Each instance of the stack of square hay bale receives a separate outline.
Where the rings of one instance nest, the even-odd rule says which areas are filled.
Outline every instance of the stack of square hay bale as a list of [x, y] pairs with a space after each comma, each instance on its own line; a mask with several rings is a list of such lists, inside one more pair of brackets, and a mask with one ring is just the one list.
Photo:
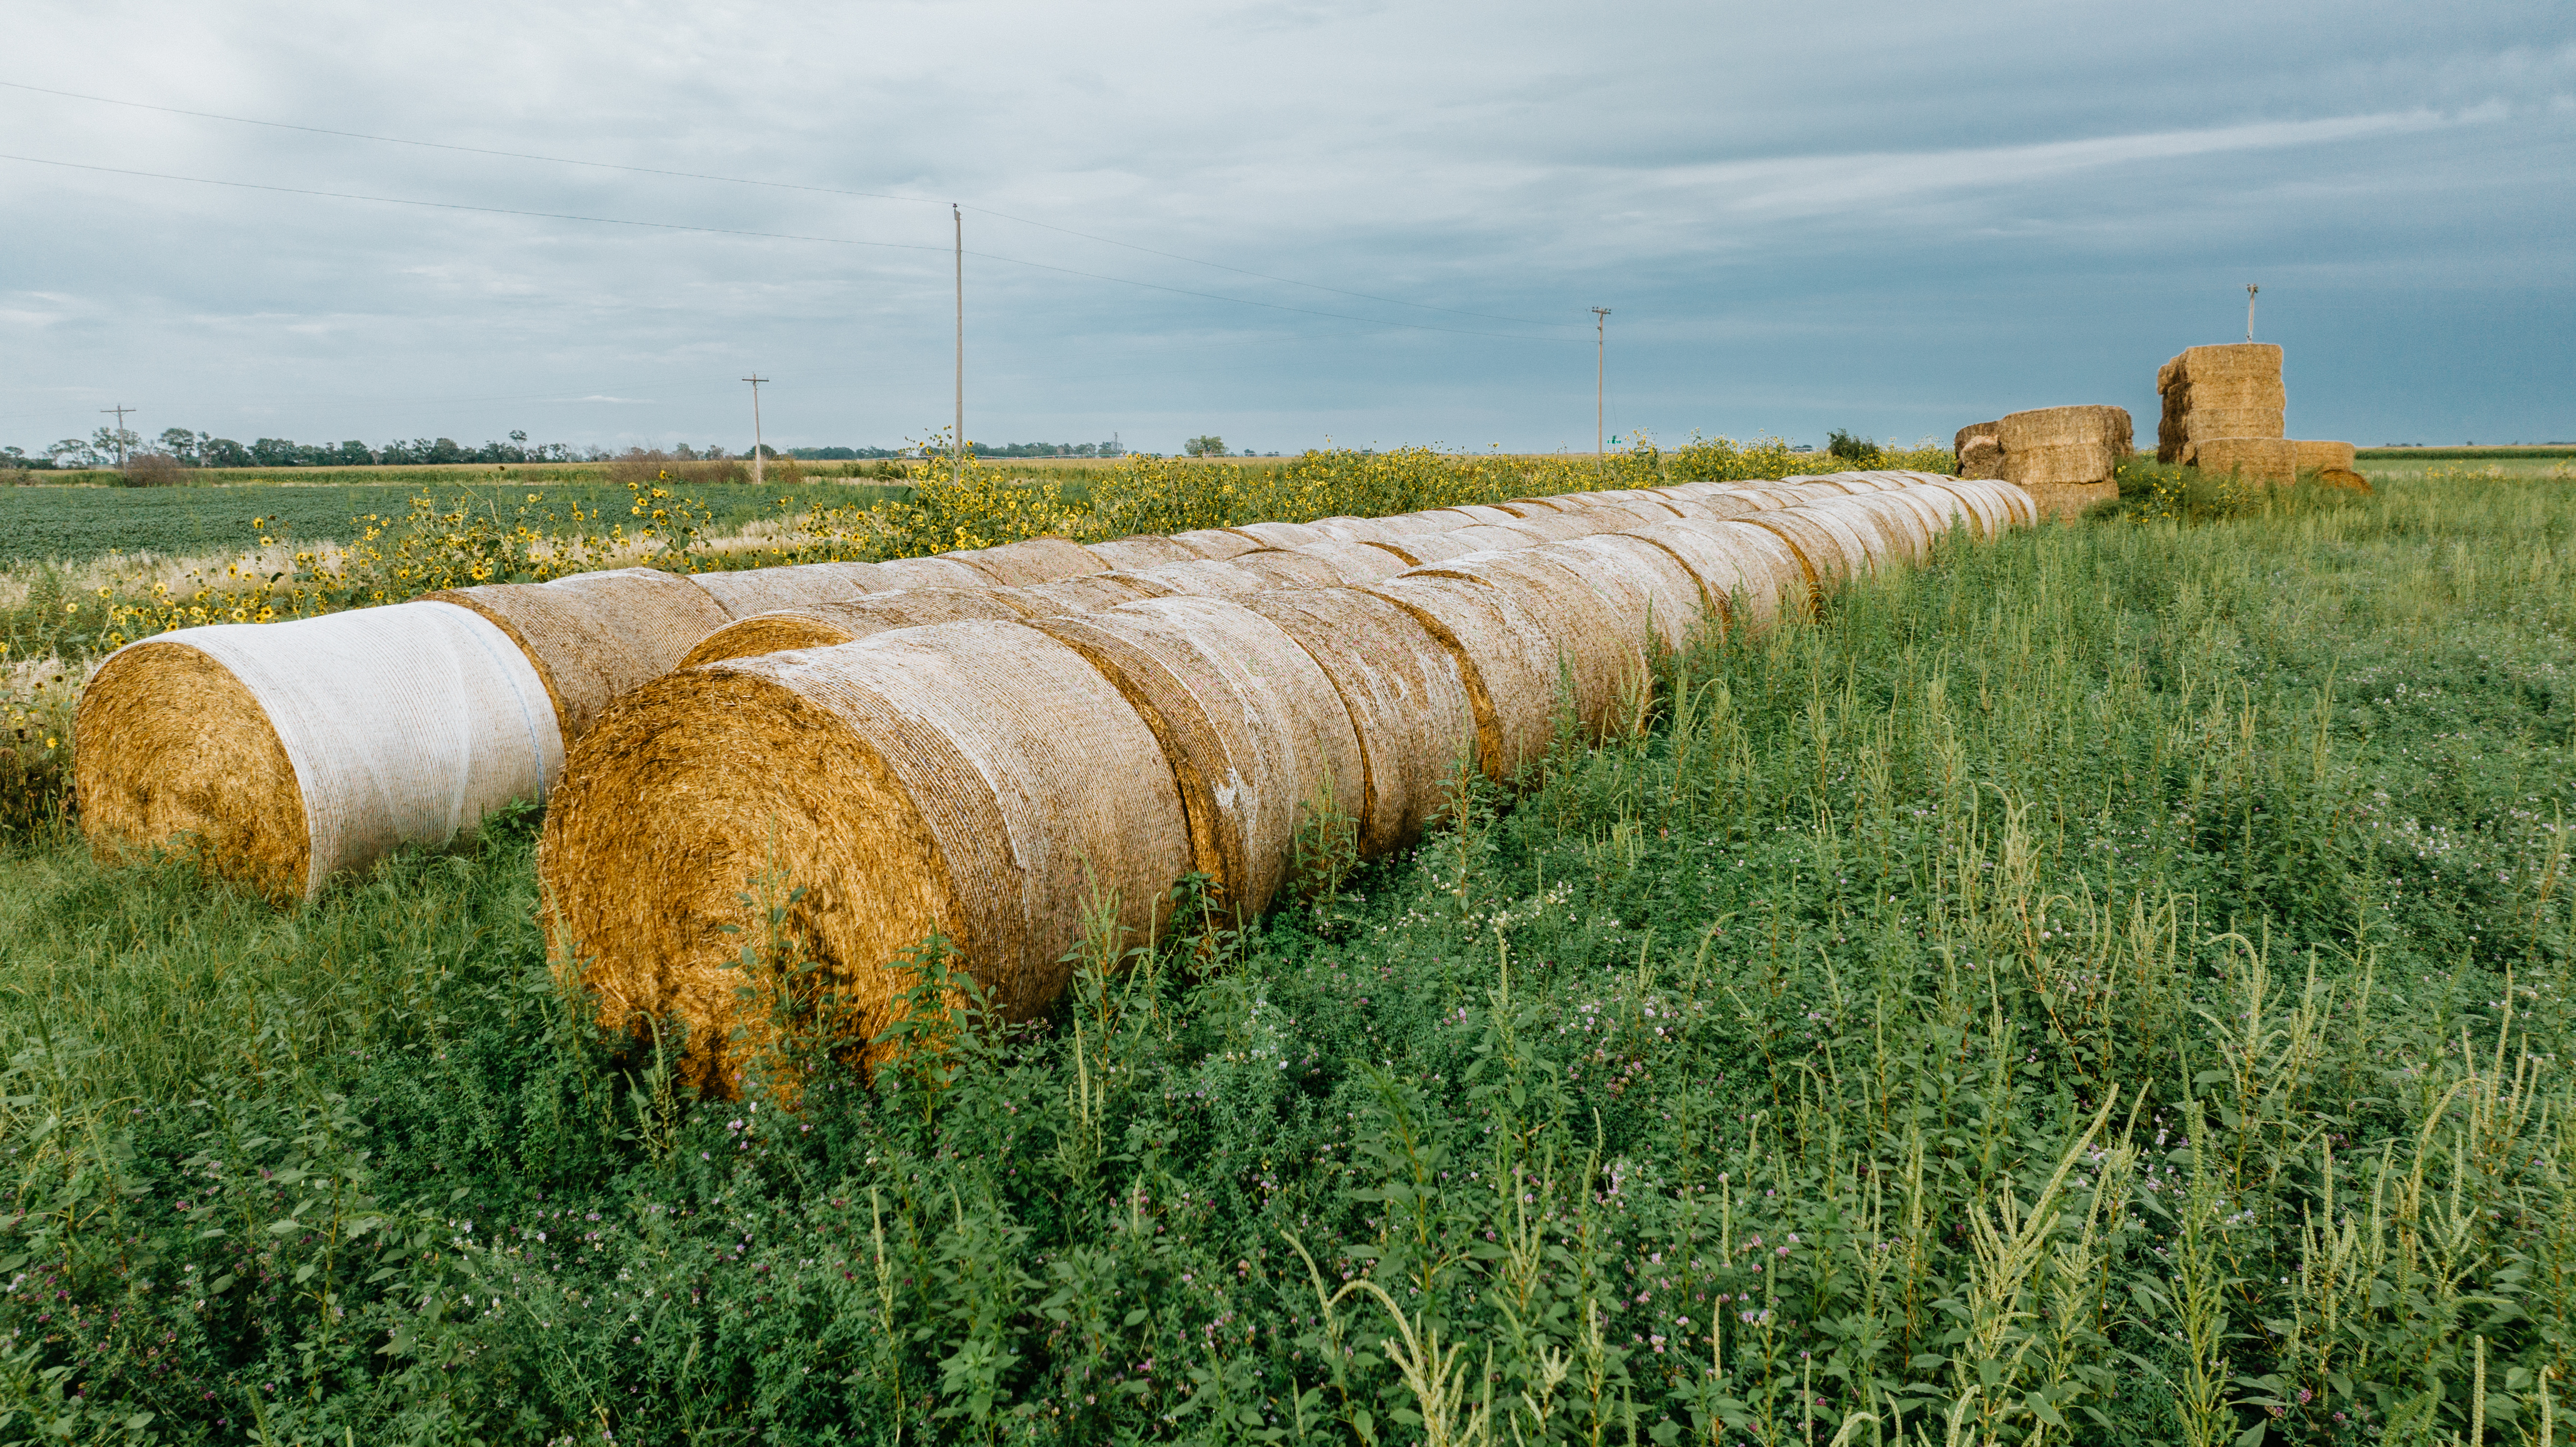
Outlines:
[[2002, 479], [2027, 489], [2044, 515], [2067, 517], [2118, 495], [2114, 470], [2133, 450], [2133, 424], [2125, 408], [2089, 405], [2028, 410], [1959, 430], [1954, 443], [1958, 477]]
[[2198, 466], [2207, 471], [2227, 471], [2274, 484], [2294, 481], [2297, 469], [2295, 446], [2285, 439], [2285, 391], [2282, 380], [2282, 348], [2273, 344], [2244, 343], [2190, 347], [2161, 367], [2157, 384], [2162, 404], [2157, 453], [2159, 462]]

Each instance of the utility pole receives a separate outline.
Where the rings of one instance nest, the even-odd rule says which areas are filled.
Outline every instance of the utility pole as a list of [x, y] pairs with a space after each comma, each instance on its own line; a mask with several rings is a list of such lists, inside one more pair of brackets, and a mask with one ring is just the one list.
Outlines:
[[2248, 294], [2248, 306], [2246, 340], [2250, 344], [2254, 339], [2255, 300], [2260, 287], [2255, 284], [2246, 284], [2245, 289]]
[[962, 210], [952, 202], [952, 213], [955, 229], [956, 357], [954, 436], [952, 440], [953, 480], [962, 484], [963, 447], [965, 442], [963, 424], [963, 292], [962, 269]]
[[755, 446], [753, 454], [754, 468], [754, 483], [756, 487], [762, 485], [764, 474], [763, 462], [764, 458], [758, 388], [760, 384], [773, 379], [759, 377], [756, 373], [741, 379], [751, 384], [755, 419]]
[[1606, 317], [1611, 313], [1611, 309], [1596, 307], [1590, 309], [1596, 316], [1596, 457], [1607, 457], [1604, 442], [1604, 400], [1606, 381]]
[[107, 409], [98, 409], [103, 413], [113, 413], [117, 419], [117, 427], [113, 437], [117, 449], [118, 463], [121, 470], [126, 464], [124, 416], [139, 409], [126, 408], [121, 405]]

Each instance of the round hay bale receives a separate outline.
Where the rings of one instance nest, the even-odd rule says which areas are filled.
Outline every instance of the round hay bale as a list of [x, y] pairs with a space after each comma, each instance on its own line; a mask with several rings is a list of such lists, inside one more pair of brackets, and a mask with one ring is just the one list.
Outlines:
[[81, 824], [102, 863], [126, 849], [192, 848], [207, 868], [283, 899], [312, 897], [337, 872], [364, 867], [405, 844], [440, 845], [504, 803], [542, 797], [562, 770], [563, 740], [554, 706], [535, 667], [507, 633], [475, 611], [441, 602], [413, 602], [278, 623], [217, 625], [172, 631], [122, 648], [103, 663], [81, 694], [74, 726], [74, 781]]
[[994, 596], [1020, 611], [1021, 616], [1053, 616], [1094, 612], [1143, 598], [1172, 595], [1178, 590], [1136, 573], [1102, 573], [1069, 578], [1022, 588], [996, 590]]
[[[1903, 547], [1897, 536], [1891, 535], [1888, 522], [1863, 509], [1860, 497], [1847, 494], [1840, 497], [1818, 499], [1810, 502], [1803, 510], [1816, 514], [1820, 522], [1847, 530], [1850, 537], [1842, 539], [1859, 575], [1875, 574], [1904, 556]], [[1856, 555], [1850, 555], [1849, 545], [1856, 541], [1861, 551]]]
[[621, 702], [574, 752], [548, 815], [539, 860], [555, 947], [580, 963], [606, 1026], [637, 1029], [674, 1015], [687, 1025], [684, 1077], [705, 1091], [730, 1095], [767, 1041], [768, 1010], [736, 995], [752, 982], [732, 965], [764, 928], [739, 899], [769, 875], [779, 898], [801, 889], [785, 923], [829, 985], [858, 1006], [863, 1039], [891, 1024], [904, 953], [938, 930], [1009, 1017], [1029, 1018], [1060, 994], [1090, 900], [1115, 894], [1118, 924], [1132, 937], [1151, 929], [1171, 883], [1189, 867], [1188, 837], [1174, 781], [1154, 735], [1108, 681], [1076, 652], [1022, 623], [981, 621], [888, 631], [855, 643], [723, 662], [665, 677]]
[[1664, 651], [1679, 652], [1690, 647], [1714, 610], [1696, 576], [1666, 549], [1648, 539], [1624, 534], [1598, 534], [1588, 537], [1552, 543], [1539, 550], [1539, 554], [1565, 563], [1598, 586], [1601, 580], [1616, 577], [1642, 595], [1647, 613], [1626, 619], [1632, 630], [1649, 631]]
[[799, 649], [835, 646], [892, 630], [963, 621], [1015, 621], [1025, 612], [999, 590], [924, 588], [895, 591], [847, 601], [809, 603], [740, 619], [700, 641], [675, 667], [682, 668]]
[[1954, 492], [1986, 499], [2004, 512], [2004, 527], [2036, 524], [2039, 515], [2036, 503], [2025, 489], [1998, 479], [1961, 479], [1950, 479], [1945, 485]]
[[1892, 563], [1912, 563], [1929, 551], [1929, 529], [1919, 516], [1888, 501], [1888, 494], [1876, 491], [1852, 495], [1835, 502], [1818, 504], [1836, 511], [1849, 520], [1866, 545], [1874, 546], [1871, 571], [1878, 571]]
[[1299, 551], [1265, 549], [1241, 555], [1229, 561], [1226, 566], [1257, 575], [1274, 587], [1303, 588], [1340, 586], [1344, 581], [1340, 573], [1324, 560]]
[[1321, 799], [1357, 803], [1365, 794], [1360, 748], [1348, 708], [1316, 660], [1278, 625], [1242, 604], [1212, 597], [1170, 597], [1140, 601], [1086, 617], [1035, 620], [1030, 623], [1080, 652], [1112, 683], [1155, 733], [1177, 779], [1195, 866], [1214, 877], [1239, 920], [1255, 919], [1288, 880], [1298, 826]]
[[1534, 514], [1510, 525], [1512, 529], [1551, 542], [1596, 535], [1605, 531], [1629, 525], [1629, 519], [1621, 515], [1582, 509], [1562, 512]]
[[864, 562], [825, 562], [690, 575], [733, 620], [809, 602], [840, 601], [898, 587], [873, 564]]
[[1513, 521], [1515, 515], [1503, 508], [1484, 504], [1467, 504], [1444, 510], [1464, 517], [1471, 523], [1507, 524]]
[[1428, 630], [1457, 661], [1476, 725], [1476, 765], [1495, 783], [1510, 784], [1545, 757], [1554, 740], [1558, 675], [1555, 646], [1546, 631], [1507, 595], [1471, 580], [1408, 573], [1365, 591], [1396, 605]]
[[1648, 647], [1651, 637], [1645, 621], [1651, 605], [1643, 589], [1619, 573], [1588, 574], [1562, 558], [1546, 555], [1559, 544], [1548, 548], [1480, 554], [1418, 570], [1405, 576], [1461, 579], [1486, 586], [1508, 598], [1546, 633], [1560, 672], [1572, 688], [1571, 703], [1578, 728], [1587, 738], [1600, 739], [1623, 732], [1650, 693], [1652, 684]]
[[894, 587], [908, 589], [932, 587], [945, 588], [990, 588], [1004, 585], [1000, 579], [952, 555], [889, 560], [878, 565], [882, 574], [892, 581]]
[[1536, 531], [1512, 524], [1480, 523], [1458, 529], [1446, 535], [1450, 541], [1477, 551], [1505, 551], [1535, 546], [1550, 539]]
[[1829, 527], [1823, 513], [1803, 506], [1752, 515], [1741, 522], [1777, 534], [1797, 552], [1820, 594], [1853, 574], [1865, 562], [1866, 552], [1847, 527]]
[[1324, 534], [1331, 541], [1356, 544], [1375, 541], [1394, 535], [1380, 520], [1346, 516], [1335, 516], [1314, 521], [1307, 525]]
[[1383, 548], [1403, 560], [1408, 568], [1465, 556], [1480, 550], [1471, 543], [1458, 542], [1451, 532], [1421, 532], [1401, 536], [1372, 545]]
[[1759, 631], [1776, 621], [1785, 603], [1794, 616], [1803, 614], [1813, 598], [1813, 582], [1799, 553], [1777, 534], [1747, 524], [1727, 522], [1708, 524], [1678, 522], [1644, 527], [1624, 535], [1655, 544], [1674, 556], [1695, 578], [1703, 594], [1728, 627]]
[[1744, 499], [1758, 511], [1768, 511], [1797, 505], [1805, 500], [1804, 495], [1794, 490], [1773, 486], [1759, 487], [1742, 487], [1734, 490], [1733, 495]]
[[1089, 545], [1087, 550], [1110, 571], [1140, 571], [1167, 563], [1193, 561], [1200, 558], [1200, 554], [1164, 535], [1137, 535]]
[[1332, 542], [1309, 546], [1296, 550], [1321, 561], [1332, 568], [1344, 585], [1362, 585], [1379, 581], [1402, 572], [1409, 566], [1397, 553], [1385, 547], [1356, 542]]
[[579, 574], [540, 584], [496, 584], [433, 592], [418, 600], [458, 605], [485, 617], [509, 636], [532, 664], [554, 706], [561, 735], [567, 743], [577, 738], [616, 696], [670, 670], [698, 641], [733, 621], [716, 599], [693, 579], [653, 569], [637, 568]]
[[1256, 522], [1227, 530], [1253, 539], [1258, 547], [1267, 549], [1292, 550], [1311, 544], [1333, 540], [1331, 535], [1307, 524], [1284, 522]]
[[1556, 497], [1526, 497], [1508, 500], [1494, 505], [1522, 519], [1566, 511], [1570, 505], [1563, 499]]
[[1449, 520], [1435, 520], [1423, 513], [1406, 513], [1379, 517], [1368, 520], [1378, 529], [1378, 536], [1360, 539], [1366, 542], [1380, 542], [1423, 533], [1443, 531], [1453, 523]]
[[1174, 533], [1171, 540], [1185, 547], [1202, 560], [1223, 561], [1264, 546], [1257, 540], [1230, 529], [1200, 529]]
[[1231, 598], [1240, 598], [1266, 590], [1272, 586], [1272, 579], [1260, 573], [1235, 566], [1231, 563], [1203, 559], [1193, 562], [1162, 565], [1135, 575], [1150, 583], [1168, 589], [1168, 594]]
[[1103, 561], [1082, 546], [1061, 537], [1038, 537], [996, 546], [940, 555], [966, 564], [1008, 586], [1027, 586], [1109, 570]]
[[1900, 508], [1914, 521], [1922, 547], [1916, 554], [1918, 559], [1928, 556], [1932, 546], [1950, 533], [1952, 515], [1965, 513], [1955, 496], [1944, 493], [1938, 502], [1919, 485], [1911, 485], [1881, 495], [1887, 505]]
[[2325, 486], [2370, 495], [2376, 491], [2364, 475], [2347, 468], [2330, 468], [2321, 470], [2317, 474], [2319, 482]]
[[1357, 818], [1359, 854], [1370, 859], [1410, 845], [1448, 808], [1452, 773], [1462, 759], [1473, 762], [1477, 740], [1476, 717], [1460, 659], [1415, 616], [1386, 598], [1355, 587], [1272, 592], [1247, 601], [1245, 605], [1277, 625], [1308, 652], [1331, 680], [1353, 720], [1363, 768], [1361, 800], [1342, 806]]
[[1938, 482], [1909, 488], [1904, 495], [1931, 509], [1936, 515], [1935, 530], [1945, 535], [1955, 522], [1964, 522], [1973, 536], [1982, 539], [1991, 539], [2010, 526], [2010, 518], [2002, 501], [1974, 490], [1949, 487]]

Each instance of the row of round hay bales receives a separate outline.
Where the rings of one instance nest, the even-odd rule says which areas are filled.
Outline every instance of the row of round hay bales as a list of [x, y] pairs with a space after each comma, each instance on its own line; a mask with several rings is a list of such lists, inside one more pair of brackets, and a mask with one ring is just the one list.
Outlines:
[[[1086, 612], [925, 623], [821, 647], [710, 662], [647, 685], [617, 702], [570, 754], [540, 855], [559, 948], [581, 960], [613, 1026], [680, 1025], [690, 1074], [709, 1090], [737, 1086], [766, 1028], [734, 991], [748, 917], [741, 901], [764, 877], [799, 890], [788, 912], [795, 947], [855, 1009], [865, 1037], [884, 1029], [907, 986], [904, 955], [936, 930], [1000, 1007], [1021, 1016], [1044, 1008], [1063, 988], [1068, 954], [1106, 921], [1134, 940], [1160, 928], [1175, 877], [1203, 872], [1240, 918], [1258, 914], [1287, 886], [1298, 832], [1326, 808], [1348, 816], [1364, 856], [1404, 847], [1443, 811], [1462, 761], [1507, 782], [1545, 755], [1565, 725], [1590, 738], [1636, 726], [1658, 655], [1711, 623], [1755, 626], [1805, 606], [1831, 581], [1912, 559], [1951, 526], [1986, 534], [2029, 513], [2002, 483], [1895, 488], [1791, 485], [1779, 504], [1711, 518], [1665, 509], [1659, 521], [1433, 562], [1373, 584], [1257, 588], [1236, 596], [1182, 589]], [[1662, 499], [1605, 502], [1654, 514]]]
[[[224, 871], [288, 894], [312, 895], [334, 872], [363, 866], [404, 843], [436, 844], [511, 799], [544, 796], [564, 754], [614, 699], [681, 665], [831, 644], [927, 624], [1089, 614], [1143, 598], [1179, 595], [1254, 600], [1279, 590], [1382, 583], [1405, 571], [1470, 555], [1782, 507], [1807, 496], [1795, 483], [1753, 490], [1726, 483], [1586, 494], [1369, 519], [1264, 524], [1082, 545], [1052, 538], [884, 563], [826, 563], [688, 576], [641, 568], [445, 591], [410, 603], [284, 623], [181, 630], [136, 644], [109, 660], [85, 694], [77, 734], [77, 784], [85, 826], [103, 854], [181, 842]], [[531, 675], [543, 706], [522, 709], [516, 699]], [[350, 662], [346, 640], [360, 637], [364, 659]]]

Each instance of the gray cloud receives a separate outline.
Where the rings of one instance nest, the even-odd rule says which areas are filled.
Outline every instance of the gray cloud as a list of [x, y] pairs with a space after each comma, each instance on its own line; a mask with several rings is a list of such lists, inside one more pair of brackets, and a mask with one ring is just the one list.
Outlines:
[[[838, 239], [783, 241], [337, 200], [0, 162], [11, 232], [0, 274], [0, 438], [32, 446], [91, 426], [120, 399], [146, 424], [307, 438], [531, 434], [580, 442], [747, 441], [746, 370], [760, 368], [773, 440], [887, 444], [949, 415], [948, 200], [969, 203], [968, 235], [969, 259], [969, 433], [987, 441], [1123, 437], [1164, 449], [1201, 430], [1267, 448], [1355, 442], [1589, 446], [1592, 305], [1612, 305], [1612, 428], [1921, 435], [2023, 405], [2115, 400], [2146, 414], [2162, 357], [2242, 331], [2242, 281], [2263, 281], [2263, 335], [2290, 345], [2293, 430], [2355, 439], [2576, 436], [2566, 238], [2576, 217], [2576, 47], [2562, 6], [1838, 4], [1834, 7], [878, 4], [848, 7], [455, 4], [420, 13], [248, 1], [219, 8], [42, 2], [16, 7], [11, 80], [298, 125], [912, 198], [836, 196], [373, 143], [0, 89], [0, 152], [267, 186]], [[1222, 263], [1226, 271], [1066, 234], [1070, 230]]]

